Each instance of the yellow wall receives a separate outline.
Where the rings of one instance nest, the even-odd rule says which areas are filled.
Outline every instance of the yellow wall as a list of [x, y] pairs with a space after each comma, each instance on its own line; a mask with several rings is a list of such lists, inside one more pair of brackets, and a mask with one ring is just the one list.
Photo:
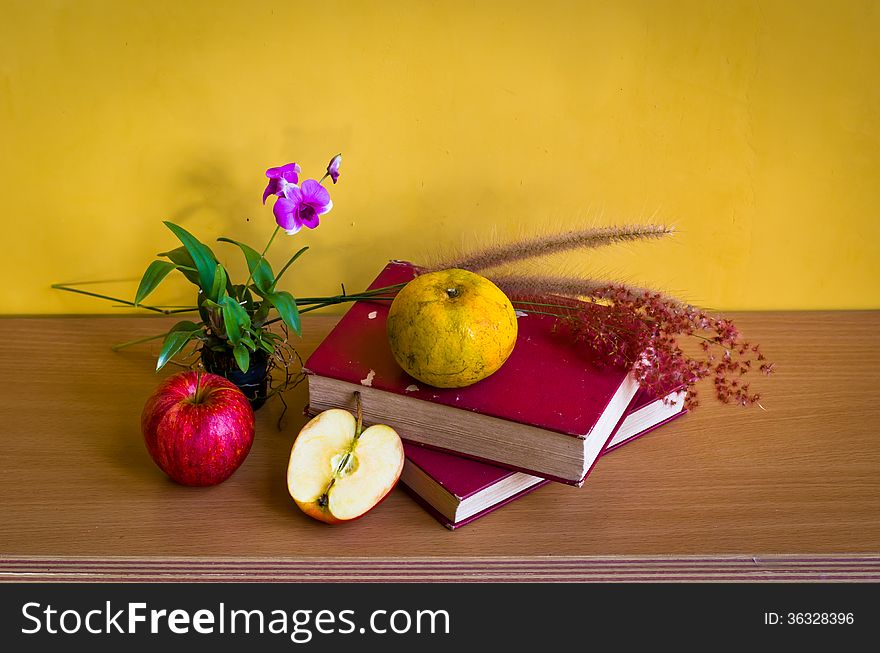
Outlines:
[[[260, 206], [264, 167], [293, 160], [319, 175], [331, 154], [344, 151], [343, 179], [332, 191], [336, 207], [318, 230], [280, 241], [272, 260], [303, 243], [313, 247], [286, 287], [298, 293], [331, 292], [343, 281], [350, 290], [366, 283], [388, 258], [418, 259], [437, 246], [543, 223], [559, 228], [586, 219], [601, 224], [651, 217], [676, 223], [681, 232], [672, 242], [625, 247], [583, 259], [579, 267], [667, 289], [714, 308], [880, 308], [880, 2], [723, 1], [355, 2], [0, 0], [0, 212], [5, 247], [0, 270], [5, 290], [0, 312], [16, 313], [119, 311], [103, 302], [49, 290], [51, 282], [128, 278], [95, 289], [130, 296], [151, 255], [174, 244], [160, 220], [173, 219], [206, 240], [222, 233], [259, 246], [273, 229], [271, 211]], [[187, 298], [183, 285], [165, 292], [164, 301]], [[237, 253], [218, 245], [223, 257], [238, 264]]]

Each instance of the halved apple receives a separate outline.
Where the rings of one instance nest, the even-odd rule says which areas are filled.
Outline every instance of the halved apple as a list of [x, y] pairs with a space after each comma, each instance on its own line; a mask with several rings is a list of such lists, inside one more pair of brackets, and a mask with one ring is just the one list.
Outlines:
[[315, 519], [329, 523], [338, 523], [361, 517], [381, 501], [390, 491], [399, 479], [404, 463], [404, 450], [398, 434], [386, 425], [374, 425], [362, 431], [361, 416], [356, 420], [347, 410], [331, 409], [318, 415], [306, 424], [299, 434], [292, 448], [287, 475], [288, 492], [302, 511]]

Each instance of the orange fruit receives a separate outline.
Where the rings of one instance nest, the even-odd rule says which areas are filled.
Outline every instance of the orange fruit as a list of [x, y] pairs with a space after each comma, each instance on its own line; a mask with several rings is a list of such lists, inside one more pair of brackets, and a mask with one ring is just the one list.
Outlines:
[[432, 386], [444, 388], [465, 387], [488, 377], [501, 367], [513, 350], [517, 335], [517, 318], [510, 300], [495, 284], [480, 275], [461, 269], [449, 269], [420, 275], [401, 289], [391, 305], [387, 321], [387, 333], [393, 355], [402, 368], [416, 379]]

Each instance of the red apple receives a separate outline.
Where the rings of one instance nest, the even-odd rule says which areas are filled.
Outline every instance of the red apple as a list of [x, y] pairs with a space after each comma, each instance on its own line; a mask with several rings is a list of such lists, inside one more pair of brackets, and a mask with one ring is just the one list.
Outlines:
[[302, 511], [314, 519], [333, 524], [360, 518], [384, 499], [399, 479], [404, 463], [404, 450], [398, 434], [386, 425], [374, 425], [362, 431], [360, 415], [357, 421], [347, 410], [331, 409], [320, 414], [306, 424], [298, 436], [291, 451], [287, 479], [289, 493]]
[[246, 396], [230, 381], [217, 375], [188, 370], [165, 379], [147, 401], [141, 417], [141, 426], [148, 452], [157, 465], [176, 482], [190, 486], [210, 486], [223, 482], [240, 466], [250, 451], [254, 434], [254, 413]]

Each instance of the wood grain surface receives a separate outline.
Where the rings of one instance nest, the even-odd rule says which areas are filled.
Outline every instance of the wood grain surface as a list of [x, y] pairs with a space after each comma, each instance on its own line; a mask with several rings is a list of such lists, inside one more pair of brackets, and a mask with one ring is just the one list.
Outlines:
[[[141, 407], [159, 380], [153, 370], [157, 343], [114, 353], [109, 345], [163, 331], [166, 318], [118, 317], [0, 318], [0, 364], [4, 381], [0, 399], [2, 529], [0, 533], [0, 580], [516, 580], [880, 580], [880, 312], [802, 313], [731, 313], [744, 332], [776, 362], [777, 374], [762, 383], [764, 410], [719, 405], [705, 388], [699, 410], [602, 458], [582, 489], [552, 484], [456, 532], [446, 531], [399, 488], [375, 510], [355, 523], [333, 527], [314, 522], [299, 511], [286, 492], [285, 473], [290, 447], [304, 420], [305, 384], [286, 395], [290, 407], [282, 430], [275, 429], [282, 405], [275, 399], [257, 413], [257, 437], [249, 458], [228, 482], [210, 489], [183, 488], [168, 480], [147, 456], [139, 428]], [[306, 319], [299, 350], [305, 357], [336, 322], [336, 317], [317, 316]]]

